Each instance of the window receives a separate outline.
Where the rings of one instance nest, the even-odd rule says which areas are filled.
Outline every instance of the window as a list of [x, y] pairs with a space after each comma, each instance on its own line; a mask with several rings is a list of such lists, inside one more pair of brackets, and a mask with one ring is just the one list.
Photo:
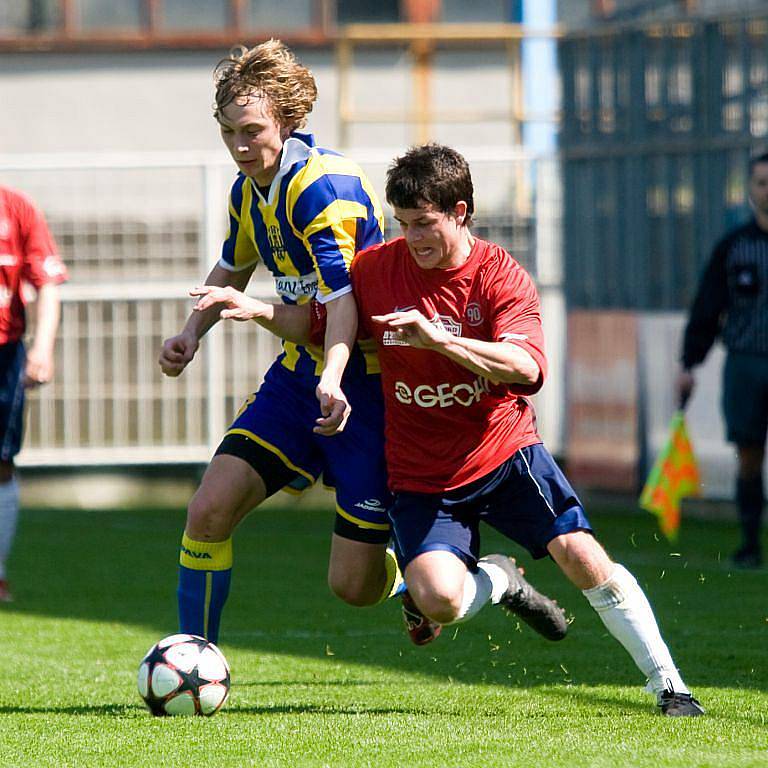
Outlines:
[[186, 30], [221, 30], [227, 26], [228, 18], [228, 0], [165, 0], [160, 6], [160, 26], [163, 31]]
[[396, 22], [400, 20], [400, 0], [337, 0], [337, 20], [339, 24], [381, 22]]
[[449, 23], [507, 22], [520, 20], [521, 9], [519, 7], [522, 3], [508, 0], [485, 0], [480, 3], [469, 3], [465, 0], [442, 0], [441, 21]]
[[311, 26], [314, 20], [313, 15], [314, 0], [250, 0], [248, 7], [245, 23], [248, 28], [284, 29], [306, 28]]
[[48, 33], [54, 31], [60, 24], [61, 18], [58, 0], [17, 0], [12, 3], [0, 3], [0, 36], [8, 35]]
[[121, 0], [121, 2], [105, 2], [101, 0], [78, 0], [75, 3], [76, 27], [85, 31], [96, 31], [117, 29], [130, 30], [140, 30], [142, 21], [142, 0]]

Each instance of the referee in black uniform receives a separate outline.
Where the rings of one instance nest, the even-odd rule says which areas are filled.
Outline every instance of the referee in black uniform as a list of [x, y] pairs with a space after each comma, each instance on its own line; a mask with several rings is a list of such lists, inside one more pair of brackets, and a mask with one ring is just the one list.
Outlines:
[[758, 568], [762, 565], [761, 522], [764, 499], [762, 471], [768, 422], [768, 153], [753, 158], [749, 165], [749, 195], [754, 214], [751, 221], [730, 231], [716, 246], [701, 279], [685, 331], [681, 357], [682, 371], [676, 384], [682, 404], [689, 398], [694, 386], [693, 368], [704, 360], [716, 337], [720, 336], [727, 350], [723, 376], [722, 404], [727, 430], [728, 441], [735, 444], [738, 456], [738, 475], [736, 485], [736, 499], [741, 524], [742, 544], [733, 556], [734, 565], [745, 568]]

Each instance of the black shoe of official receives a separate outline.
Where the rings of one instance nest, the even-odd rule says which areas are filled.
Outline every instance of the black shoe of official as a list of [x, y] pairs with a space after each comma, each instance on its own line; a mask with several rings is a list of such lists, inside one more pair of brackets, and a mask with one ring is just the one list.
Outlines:
[[742, 569], [759, 569], [762, 565], [762, 559], [761, 552], [753, 548], [742, 547], [733, 554], [732, 558], [732, 562], [735, 567]]
[[515, 564], [514, 559], [500, 554], [487, 555], [482, 560], [498, 566], [508, 575], [509, 586], [499, 603], [505, 610], [518, 616], [537, 632], [549, 640], [556, 641], [563, 639], [566, 635], [568, 626], [563, 609], [559, 607], [555, 601], [540, 593], [524, 578], [522, 572]]
[[704, 715], [705, 711], [698, 701], [689, 693], [677, 693], [671, 688], [663, 691], [659, 696], [658, 705], [660, 707], [662, 715], [669, 717], [692, 717]]

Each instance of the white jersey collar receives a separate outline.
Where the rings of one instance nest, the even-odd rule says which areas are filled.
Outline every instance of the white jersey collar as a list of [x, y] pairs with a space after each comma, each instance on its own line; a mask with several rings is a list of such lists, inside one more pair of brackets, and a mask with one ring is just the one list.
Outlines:
[[[275, 202], [276, 191], [280, 185], [281, 180], [296, 163], [307, 159], [311, 154], [315, 144], [313, 135], [294, 131], [284, 143], [281, 156], [280, 166], [276, 175], [270, 184], [267, 203], [271, 205]], [[264, 201], [260, 188], [254, 179], [249, 177], [253, 190]]]

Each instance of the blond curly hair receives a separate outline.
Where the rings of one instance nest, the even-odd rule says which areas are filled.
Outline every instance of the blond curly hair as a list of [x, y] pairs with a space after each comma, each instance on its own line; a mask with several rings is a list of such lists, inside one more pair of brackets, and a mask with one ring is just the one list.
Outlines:
[[290, 131], [305, 125], [307, 115], [311, 112], [317, 96], [317, 88], [312, 72], [297, 61], [292, 51], [281, 40], [271, 39], [250, 49], [240, 46], [232, 49], [229, 56], [221, 60], [214, 69], [215, 96], [214, 117], [218, 120], [223, 109], [235, 99], [254, 95], [266, 97], [269, 104], [272, 115], [282, 127]]

